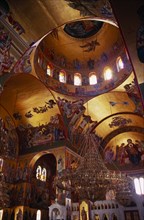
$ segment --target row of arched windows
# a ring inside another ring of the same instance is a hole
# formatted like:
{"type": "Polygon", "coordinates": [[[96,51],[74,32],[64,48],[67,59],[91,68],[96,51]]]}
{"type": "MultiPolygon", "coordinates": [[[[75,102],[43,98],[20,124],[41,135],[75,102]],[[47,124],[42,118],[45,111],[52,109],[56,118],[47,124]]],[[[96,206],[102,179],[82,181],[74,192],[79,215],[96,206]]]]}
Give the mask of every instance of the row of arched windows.
{"type": "MultiPolygon", "coordinates": [[[[108,66],[106,67],[105,67],[103,72],[104,80],[108,80],[112,79],[113,75],[113,73],[112,69],[108,66]]],[[[81,73],[75,73],[74,76],[73,81],[74,79],[74,85],[77,86],[81,86],[82,84],[82,77],[81,73]]],[[[89,75],[89,85],[93,85],[97,84],[97,76],[95,72],[90,72],[89,75]]],[[[67,75],[65,71],[63,70],[62,69],[59,73],[58,78],[61,83],[66,83],[67,81],[67,75]]],[[[122,69],[124,68],[124,62],[123,62],[121,57],[119,56],[116,61],[117,72],[118,72],[122,69]]],[[[52,76],[53,76],[52,69],[49,64],[48,66],[47,64],[47,75],[52,76]]]]}

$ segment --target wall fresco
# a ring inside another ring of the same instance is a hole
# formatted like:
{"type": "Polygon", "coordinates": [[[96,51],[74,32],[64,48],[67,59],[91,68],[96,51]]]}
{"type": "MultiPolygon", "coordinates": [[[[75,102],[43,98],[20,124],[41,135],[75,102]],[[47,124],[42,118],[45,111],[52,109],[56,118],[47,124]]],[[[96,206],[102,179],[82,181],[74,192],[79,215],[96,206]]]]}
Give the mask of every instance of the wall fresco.
{"type": "Polygon", "coordinates": [[[105,150],[104,151],[104,160],[107,165],[111,165],[110,164],[118,167],[121,169],[128,169],[132,168],[136,169],[137,166],[142,167],[140,168],[144,167],[144,140],[137,140],[127,139],[127,143],[121,143],[121,144],[119,147],[118,145],[111,147],[113,146],[107,146],[105,150]]]}
{"type": "Polygon", "coordinates": [[[0,118],[0,155],[3,156],[9,157],[11,158],[15,158],[18,152],[18,137],[15,128],[11,119],[9,116],[6,116],[5,119],[0,118]]]}
{"type": "Polygon", "coordinates": [[[32,125],[28,124],[29,125],[24,125],[20,124],[16,129],[17,133],[18,133],[19,139],[20,153],[25,152],[27,151],[25,150],[35,146],[47,144],[49,143],[51,146],[51,144],[60,140],[64,140],[65,138],[65,133],[60,123],[60,116],[58,115],[54,115],[56,116],[51,116],[50,122],[46,124],[43,124],[39,126],[33,127],[32,125]]]}

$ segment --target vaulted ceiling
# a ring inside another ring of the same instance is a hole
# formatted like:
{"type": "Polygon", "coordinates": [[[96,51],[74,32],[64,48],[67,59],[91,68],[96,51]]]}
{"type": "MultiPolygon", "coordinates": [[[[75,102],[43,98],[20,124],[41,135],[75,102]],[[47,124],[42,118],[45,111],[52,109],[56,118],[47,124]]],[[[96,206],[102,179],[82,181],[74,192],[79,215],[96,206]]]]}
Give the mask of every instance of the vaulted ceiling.
{"type": "Polygon", "coordinates": [[[65,84],[66,90],[64,90],[64,84],[50,76],[47,76],[45,70],[38,64],[39,52],[43,52],[43,58],[56,69],[62,69],[73,77],[75,72],[80,72],[83,77],[88,77],[90,72],[99,72],[99,77],[103,76],[102,70],[105,66],[109,66],[113,68],[117,58],[125,53],[126,50],[121,33],[108,1],[106,0],[89,1],[53,0],[46,1],[36,0],[23,1],[15,0],[9,0],[9,7],[15,20],[21,24],[25,31],[21,36],[23,40],[29,44],[33,43],[31,51],[20,59],[16,64],[11,73],[11,77],[5,82],[3,91],[0,96],[1,112],[2,116],[8,113],[12,119],[14,126],[17,127],[21,125],[26,126],[30,125],[36,127],[49,123],[53,115],[60,115],[64,129],[68,134],[69,130],[68,128],[70,122],[59,104],[59,97],[70,102],[70,108],[73,109],[74,103],[82,99],[84,111],[75,125],[76,131],[81,127],[84,133],[86,128],[81,126],[81,122],[85,119],[86,116],[90,116],[91,122],[94,126],[93,131],[102,138],[102,147],[106,149],[109,145],[113,149],[115,145],[127,144],[127,139],[132,139],[133,143],[137,140],[144,142],[144,128],[143,109],[141,97],[130,59],[127,58],[127,64],[121,72],[117,72],[115,67],[113,72],[114,82],[105,81],[100,88],[86,85],[80,87],[84,88],[85,94],[81,92],[76,95],[75,90],[76,86],[68,83],[65,84]],[[89,35],[83,38],[70,36],[64,29],[67,25],[78,22],[93,23],[93,21],[103,22],[102,27],[91,36],[89,35]],[[71,64],[77,58],[82,64],[81,69],[75,71],[71,64]],[[96,43],[94,48],[89,51],[85,51],[85,45],[92,41],[96,43]],[[95,60],[95,67],[91,70],[87,63],[89,59],[95,60]],[[56,59],[47,56],[47,52],[44,48],[52,52],[53,50],[53,55],[56,59]],[[101,63],[101,59],[103,54],[107,55],[108,60],[101,63]],[[67,64],[58,62],[59,57],[64,57],[67,64]],[[46,106],[46,110],[39,114],[34,109],[41,109],[46,106]],[[52,108],[48,107],[50,100],[53,100],[52,108]],[[114,50],[115,46],[119,48],[114,50]]]}

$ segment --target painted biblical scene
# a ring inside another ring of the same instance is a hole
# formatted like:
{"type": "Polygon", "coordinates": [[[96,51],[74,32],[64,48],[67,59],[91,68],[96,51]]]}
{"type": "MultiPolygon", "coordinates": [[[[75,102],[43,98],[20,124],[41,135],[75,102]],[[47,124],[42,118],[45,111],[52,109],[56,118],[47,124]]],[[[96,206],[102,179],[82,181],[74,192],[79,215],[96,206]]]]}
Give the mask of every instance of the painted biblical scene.
{"type": "Polygon", "coordinates": [[[46,145],[48,144],[50,146],[54,144],[54,143],[65,139],[65,133],[60,122],[60,116],[57,114],[53,116],[51,116],[50,122],[36,126],[35,127],[30,124],[25,125],[21,124],[16,128],[19,137],[20,153],[24,153],[28,151],[33,151],[34,147],[46,145]]]}
{"type": "Polygon", "coordinates": [[[130,168],[132,169],[136,169],[137,167],[137,166],[142,168],[143,166],[144,168],[144,140],[137,140],[127,139],[127,143],[121,143],[121,146],[117,145],[113,147],[109,146],[108,145],[104,151],[104,160],[106,164],[107,165],[111,167],[113,165],[118,167],[122,170],[130,168]]]}
{"type": "Polygon", "coordinates": [[[90,37],[97,33],[101,28],[103,24],[103,22],[94,20],[81,20],[83,21],[78,21],[70,23],[65,25],[64,30],[66,33],[72,37],[77,38],[85,38],[90,37]]]}
{"type": "Polygon", "coordinates": [[[18,137],[13,123],[11,118],[8,116],[7,115],[4,119],[0,117],[0,155],[5,156],[9,158],[15,158],[18,152],[17,153],[18,147],[18,137]]]}

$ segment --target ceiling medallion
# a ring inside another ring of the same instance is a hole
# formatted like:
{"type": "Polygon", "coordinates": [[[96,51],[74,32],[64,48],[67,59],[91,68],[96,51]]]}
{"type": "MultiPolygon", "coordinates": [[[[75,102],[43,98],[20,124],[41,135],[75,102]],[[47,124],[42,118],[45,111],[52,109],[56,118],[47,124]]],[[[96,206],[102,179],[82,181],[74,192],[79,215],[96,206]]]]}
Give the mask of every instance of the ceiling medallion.
{"type": "Polygon", "coordinates": [[[70,23],[65,25],[64,30],[66,33],[72,37],[80,39],[84,39],[92,36],[99,32],[99,31],[102,27],[103,26],[103,22],[102,21],[92,20],[81,20],[79,21],[72,22],[70,23]]]}

